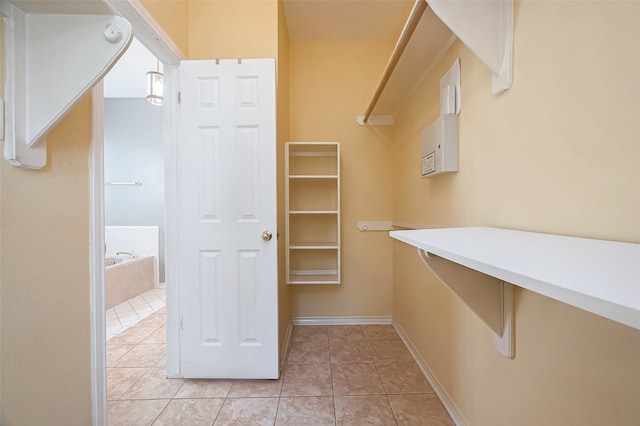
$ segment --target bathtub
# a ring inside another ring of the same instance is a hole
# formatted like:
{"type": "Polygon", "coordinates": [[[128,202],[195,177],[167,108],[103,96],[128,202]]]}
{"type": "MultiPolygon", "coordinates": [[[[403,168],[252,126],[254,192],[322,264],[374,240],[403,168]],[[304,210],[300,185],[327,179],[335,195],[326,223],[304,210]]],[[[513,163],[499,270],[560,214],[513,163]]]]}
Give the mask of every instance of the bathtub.
{"type": "Polygon", "coordinates": [[[158,259],[154,256],[148,256],[136,258],[110,256],[105,258],[105,289],[106,309],[111,308],[125,301],[135,297],[152,289],[157,286],[158,278],[158,259]]]}

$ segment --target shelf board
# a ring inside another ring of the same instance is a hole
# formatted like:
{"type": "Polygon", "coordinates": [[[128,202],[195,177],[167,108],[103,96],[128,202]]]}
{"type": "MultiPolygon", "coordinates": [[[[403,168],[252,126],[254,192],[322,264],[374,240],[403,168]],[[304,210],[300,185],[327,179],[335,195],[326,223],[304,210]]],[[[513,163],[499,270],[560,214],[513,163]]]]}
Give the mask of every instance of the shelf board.
{"type": "Polygon", "coordinates": [[[317,174],[319,175],[289,175],[290,180],[291,179],[337,179],[339,175],[323,175],[317,174]]]}
{"type": "Polygon", "coordinates": [[[286,284],[340,284],[339,277],[336,270],[291,270],[286,284]]]}
{"type": "Polygon", "coordinates": [[[328,210],[324,211],[314,210],[294,210],[287,213],[292,214],[300,215],[313,214],[338,214],[338,210],[328,210]]]}
{"type": "Polygon", "coordinates": [[[289,157],[336,157],[338,154],[334,151],[290,151],[289,157]]]}
{"type": "Polygon", "coordinates": [[[635,328],[640,330],[640,245],[636,244],[491,228],[472,228],[428,229],[389,232],[392,237],[427,252],[515,285],[635,328]]]}
{"type": "Polygon", "coordinates": [[[337,242],[324,243],[315,242],[317,243],[290,243],[289,247],[290,249],[301,250],[317,249],[326,250],[331,249],[336,251],[339,247],[337,242]]]}

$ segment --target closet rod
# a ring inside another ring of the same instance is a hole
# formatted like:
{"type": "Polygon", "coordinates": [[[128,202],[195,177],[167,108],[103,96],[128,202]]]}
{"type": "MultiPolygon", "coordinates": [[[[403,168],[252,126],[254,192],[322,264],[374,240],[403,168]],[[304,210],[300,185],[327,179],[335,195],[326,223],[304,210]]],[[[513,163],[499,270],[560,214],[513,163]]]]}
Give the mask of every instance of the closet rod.
{"type": "Polygon", "coordinates": [[[371,101],[364,115],[363,122],[367,122],[394,70],[399,61],[401,56],[405,49],[424,12],[428,6],[426,0],[416,0],[399,38],[396,44],[389,60],[386,66],[385,70],[371,101]]]}

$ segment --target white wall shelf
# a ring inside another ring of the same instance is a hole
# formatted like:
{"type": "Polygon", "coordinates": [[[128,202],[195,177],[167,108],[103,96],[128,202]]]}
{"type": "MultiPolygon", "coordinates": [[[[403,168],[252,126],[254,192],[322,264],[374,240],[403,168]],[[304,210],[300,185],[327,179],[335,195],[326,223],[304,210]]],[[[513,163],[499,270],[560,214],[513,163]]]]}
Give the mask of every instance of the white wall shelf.
{"type": "Polygon", "coordinates": [[[359,125],[394,125],[393,115],[425,77],[429,74],[457,37],[492,71],[492,92],[497,95],[510,88],[512,83],[513,19],[513,0],[460,1],[440,0],[417,0],[400,36],[385,69],[365,115],[356,117],[359,125]],[[411,25],[417,20],[417,25],[411,25]],[[423,6],[426,1],[428,7],[423,6]]]}
{"type": "Polygon", "coordinates": [[[640,244],[607,241],[493,228],[472,228],[427,229],[389,232],[392,237],[418,248],[422,253],[421,257],[436,256],[498,279],[640,330],[640,244]]]}
{"type": "Polygon", "coordinates": [[[285,216],[287,284],[340,284],[340,185],[339,144],[335,142],[287,142],[285,146],[285,199],[286,211],[285,216]]]}
{"type": "Polygon", "coordinates": [[[492,90],[493,94],[499,94],[511,87],[512,81],[513,22],[513,0],[461,1],[439,0],[428,0],[428,4],[433,11],[442,21],[492,72],[492,90]]]}

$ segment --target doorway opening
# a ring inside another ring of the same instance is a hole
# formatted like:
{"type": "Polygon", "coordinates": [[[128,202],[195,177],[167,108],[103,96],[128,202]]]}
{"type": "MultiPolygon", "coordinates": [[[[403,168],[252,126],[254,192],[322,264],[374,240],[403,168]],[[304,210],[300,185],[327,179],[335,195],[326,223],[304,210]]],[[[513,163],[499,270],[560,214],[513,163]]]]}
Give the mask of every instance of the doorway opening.
{"type": "Polygon", "coordinates": [[[147,73],[162,73],[162,64],[140,41],[134,39],[128,49],[104,79],[104,164],[105,278],[106,335],[108,340],[154,312],[165,306],[164,180],[164,155],[162,117],[162,109],[156,97],[152,98],[153,103],[148,101],[147,73]]]}
{"type": "MultiPolygon", "coordinates": [[[[104,164],[105,150],[104,140],[105,106],[103,85],[101,81],[92,91],[92,138],[91,149],[90,184],[91,212],[90,216],[91,254],[92,376],[92,409],[93,425],[106,425],[107,389],[106,353],[105,274],[105,193],[106,185],[104,164]]],[[[147,12],[134,4],[126,1],[112,3],[115,10],[128,21],[134,23],[136,38],[164,65],[165,104],[161,109],[161,138],[156,142],[164,154],[164,192],[161,196],[165,207],[164,228],[165,256],[164,281],[170,282],[175,272],[175,223],[171,209],[175,207],[175,195],[173,155],[175,144],[175,94],[171,91],[175,71],[180,60],[185,59],[186,55],[179,48],[147,12]]],[[[175,376],[179,374],[177,365],[178,355],[177,343],[170,338],[167,343],[167,374],[175,376]]],[[[167,314],[169,334],[177,333],[177,313],[167,306],[167,314]]],[[[158,259],[158,284],[160,281],[160,264],[158,259]]],[[[172,290],[165,290],[170,300],[172,290]]],[[[149,71],[155,70],[158,62],[149,71]]],[[[129,252],[133,249],[125,249],[121,251],[129,252]]]]}

